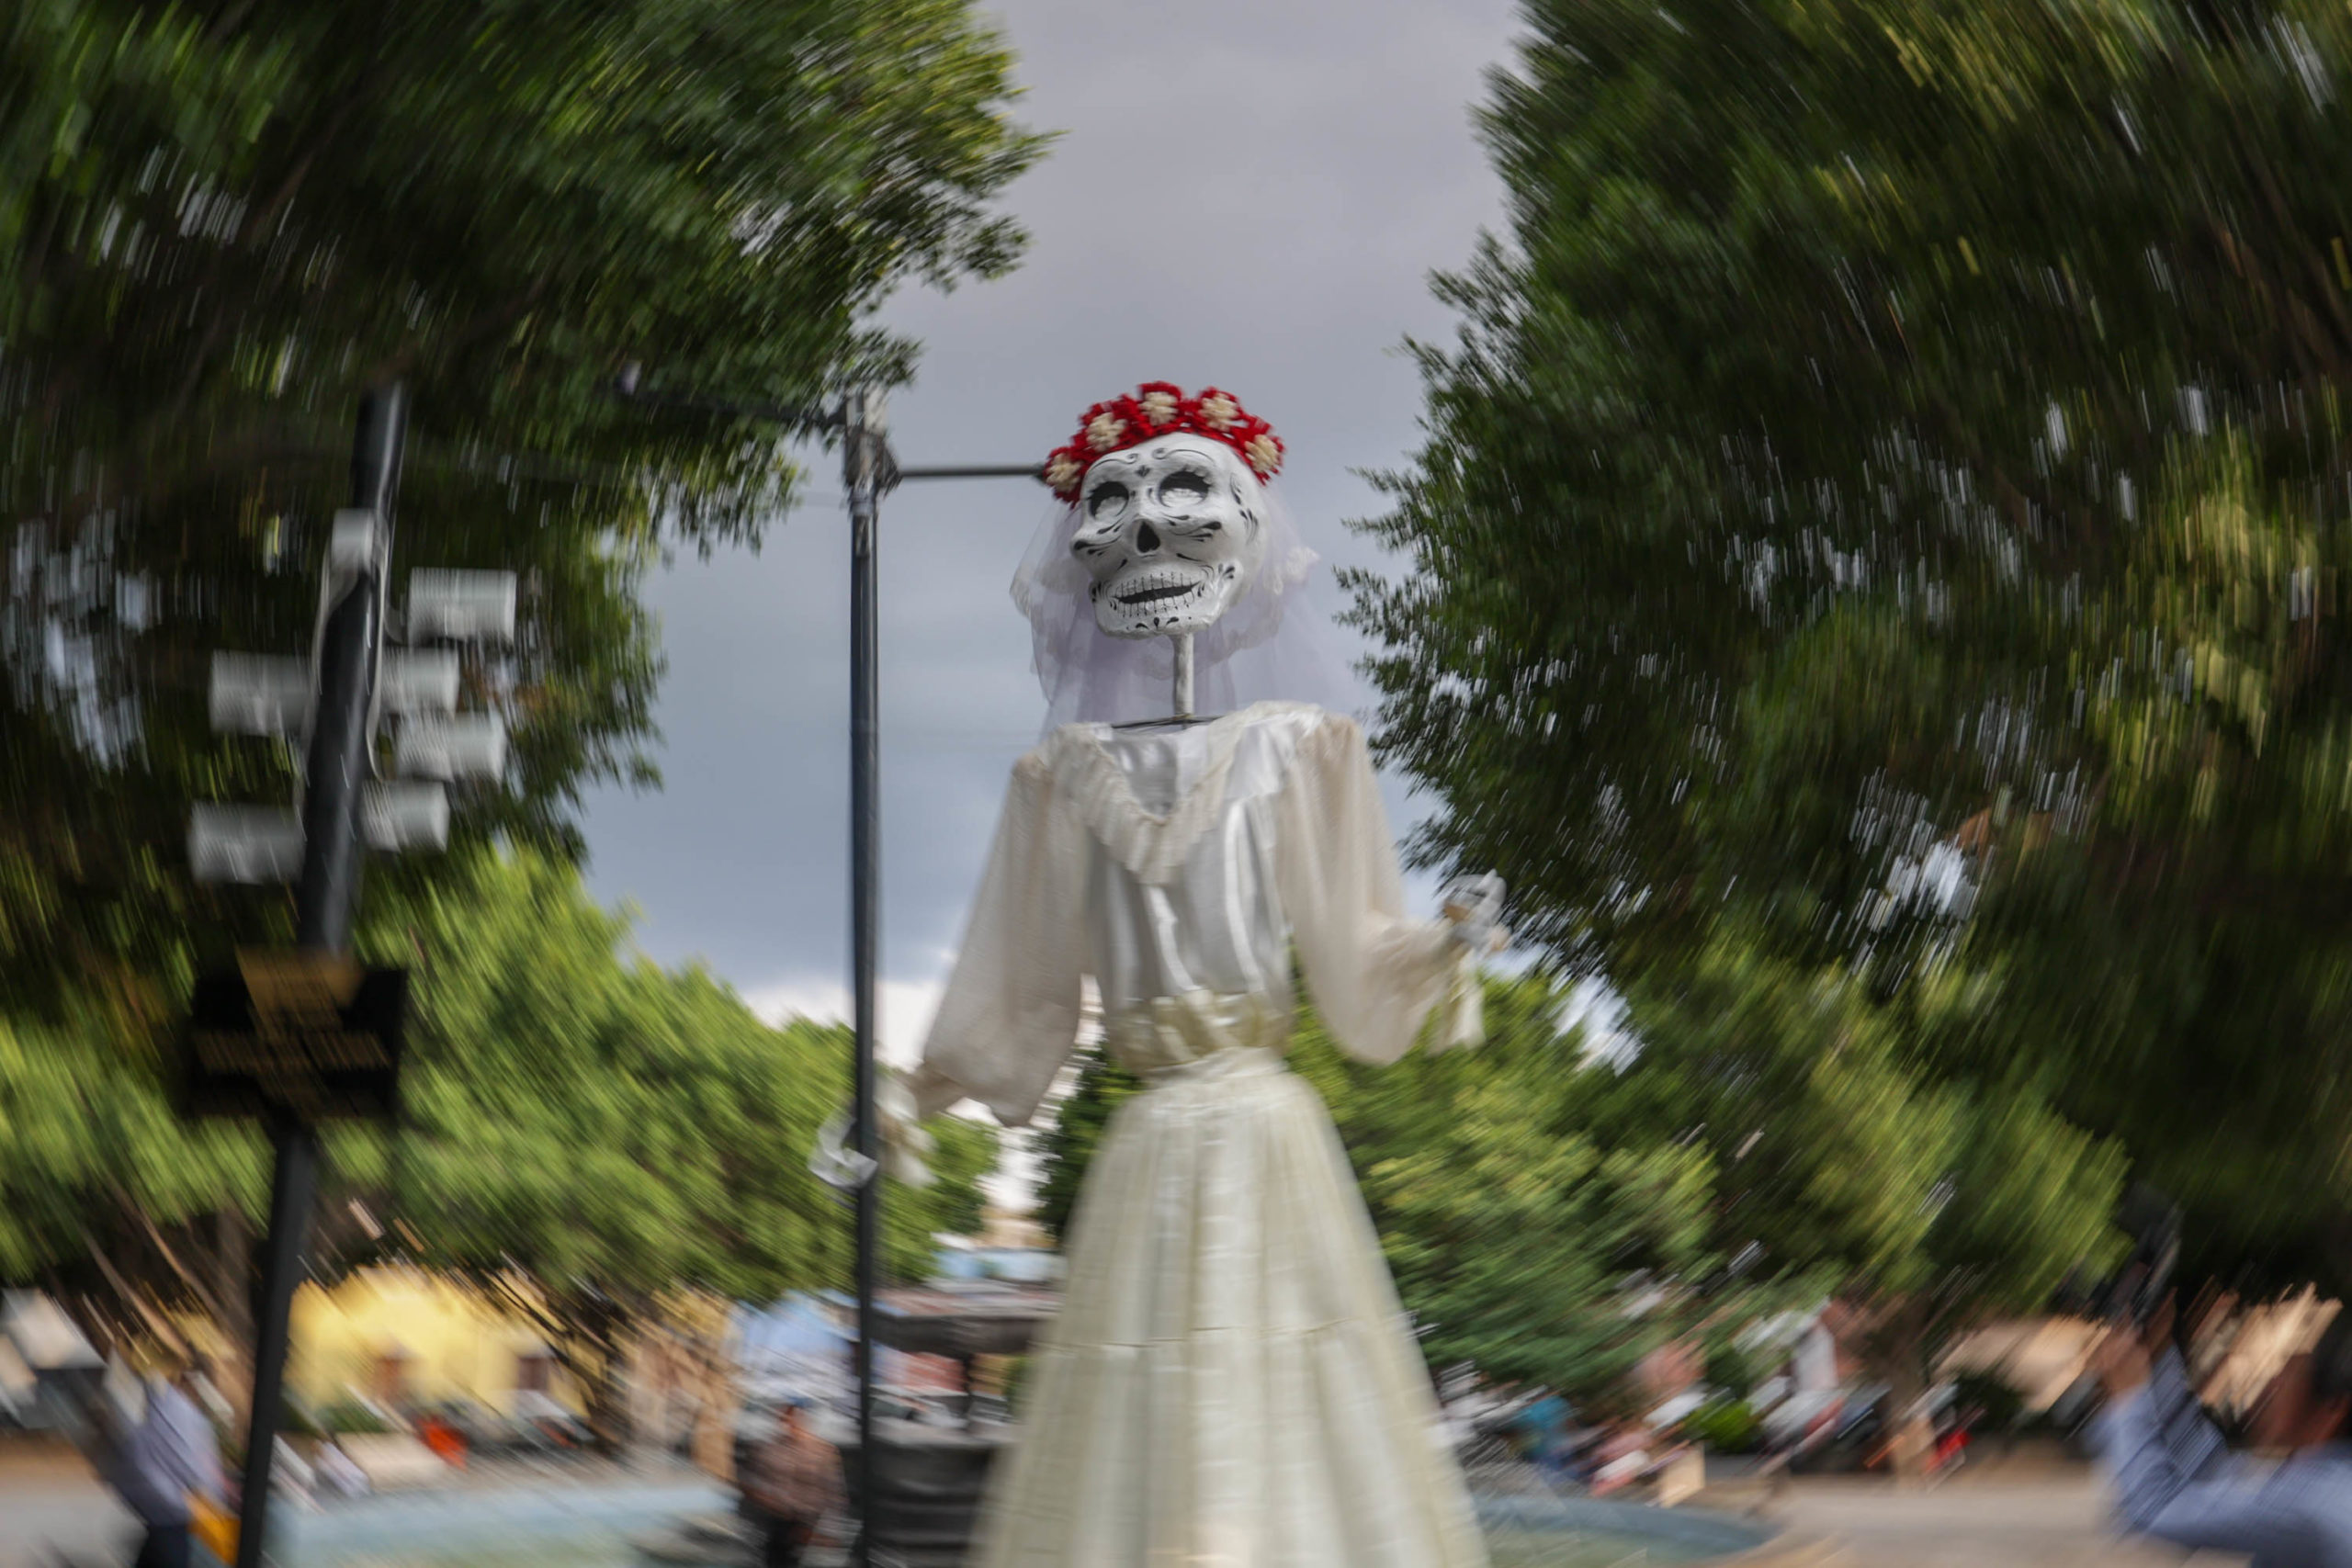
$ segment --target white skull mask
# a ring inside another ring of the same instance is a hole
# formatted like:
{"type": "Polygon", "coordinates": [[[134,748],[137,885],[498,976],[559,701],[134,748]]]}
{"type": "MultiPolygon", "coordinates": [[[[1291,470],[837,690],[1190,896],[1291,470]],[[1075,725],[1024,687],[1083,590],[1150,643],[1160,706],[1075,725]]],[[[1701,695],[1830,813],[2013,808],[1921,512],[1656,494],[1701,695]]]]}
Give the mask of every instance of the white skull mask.
{"type": "Polygon", "coordinates": [[[1228,446],[1209,437],[1173,434],[1102,457],[1090,467],[1080,499],[1080,523],[1071,543],[1072,555],[1093,577],[1091,592],[1098,626],[1107,635],[1129,639],[1204,631],[1227,611],[1255,574],[1265,551],[1262,491],[1256,477],[1228,446]]]}

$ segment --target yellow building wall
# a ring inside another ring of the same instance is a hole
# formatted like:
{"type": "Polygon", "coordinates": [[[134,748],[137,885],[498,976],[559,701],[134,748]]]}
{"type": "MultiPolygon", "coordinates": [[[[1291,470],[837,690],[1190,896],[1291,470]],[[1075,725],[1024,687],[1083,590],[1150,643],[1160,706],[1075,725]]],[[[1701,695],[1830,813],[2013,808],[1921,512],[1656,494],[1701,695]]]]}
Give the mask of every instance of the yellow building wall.
{"type": "MultiPolygon", "coordinates": [[[[466,1398],[511,1414],[521,1358],[543,1347],[537,1337],[475,1295],[424,1270],[390,1267],[362,1270],[329,1290],[305,1285],[293,1302],[288,1380],[298,1399],[314,1408],[376,1395],[380,1358],[401,1352],[406,1359],[403,1383],[408,1398],[421,1403],[466,1398]]],[[[549,1380],[548,1395],[577,1413],[582,1405],[569,1380],[557,1369],[549,1380]]]]}

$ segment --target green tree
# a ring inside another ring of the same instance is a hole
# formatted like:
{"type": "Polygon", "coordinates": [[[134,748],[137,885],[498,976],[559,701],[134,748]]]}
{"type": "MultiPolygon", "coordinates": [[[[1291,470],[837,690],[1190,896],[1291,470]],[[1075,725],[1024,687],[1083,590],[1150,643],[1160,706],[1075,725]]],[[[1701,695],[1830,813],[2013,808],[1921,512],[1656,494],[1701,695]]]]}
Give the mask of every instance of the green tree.
{"type": "MultiPolygon", "coordinates": [[[[1412,1054],[1391,1066],[1372,1067],[1347,1058],[1304,1006],[1289,1059],[1329,1104],[1426,1357],[1439,1368],[1471,1362],[1491,1378],[1540,1383],[1582,1394],[1608,1389],[1649,1349],[1753,1298],[1702,1292],[1698,1287],[1717,1273],[1711,1156],[1665,1140],[1612,1147],[1595,1134],[1586,1103],[1607,1080],[1583,1069],[1578,1037],[1559,1032],[1560,995],[1543,979],[1496,980],[1487,986],[1488,1039],[1475,1050],[1412,1054]]],[[[1096,1048],[1085,1055],[1078,1082],[1048,1132],[1041,1210],[1062,1224],[1111,1112],[1140,1086],[1096,1048]]]]}
{"type": "Polygon", "coordinates": [[[663,384],[778,403],[812,403],[848,376],[903,377],[912,347],[873,329],[869,313],[897,283],[990,275],[1011,264],[1021,237],[988,203],[1039,150],[1007,117],[1009,55],[966,0],[594,0],[356,7],[322,0],[28,0],[0,18],[0,513],[9,524],[9,568],[0,599],[0,990],[8,1008],[61,1017],[71,991],[110,987],[123,1025],[169,1014],[189,930],[254,941],[283,938],[282,905],[188,886],[180,849],[191,799],[283,800],[293,781],[283,750],[211,737],[202,710],[211,649],[300,653],[311,636],[317,558],[345,481],[351,411],[362,388],[404,378],[415,400],[395,570],[448,565],[515,570],[525,586],[516,648],[468,670],[469,685],[511,720],[509,787],[470,791],[458,831],[576,854],[580,792],[602,779],[646,781],[654,646],[636,590],[662,547],[750,541],[791,502],[794,477],[766,426],[623,404],[605,390],[629,361],[663,384]]]}
{"type": "Polygon", "coordinates": [[[1100,1043],[1080,1048],[1077,1077],[1070,1093],[1059,1101],[1039,1141],[1041,1175],[1035,1201],[1036,1219],[1057,1241],[1066,1241],[1084,1175],[1118,1105],[1143,1086],[1137,1077],[1119,1066],[1100,1043]]]}
{"type": "Polygon", "coordinates": [[[46,1285],[79,1303],[95,1326],[138,1339],[170,1336],[164,1309],[194,1310],[235,1327],[243,1313],[247,1217],[264,1202],[266,1166],[257,1141],[243,1128],[220,1123],[191,1126],[179,1119],[152,1061],[122,1051],[99,1020],[78,1013],[56,1022],[0,1017],[0,1281],[46,1285]]]}
{"type": "MultiPolygon", "coordinates": [[[[1874,1332],[1866,1348],[1887,1382],[1914,1393],[1952,1335],[1992,1314],[2037,1308],[2070,1272],[2113,1263],[2122,1244],[2109,1224],[2124,1178],[2121,1150],[2067,1123],[2030,1092],[1934,1072],[1916,1042],[1951,1021],[1897,1016],[1848,976],[1809,970],[1726,943],[1627,998],[1640,1055],[1623,1068],[1588,1063],[1581,1033],[1560,1027],[1565,992],[1544,976],[1487,981],[1487,1041],[1473,1050],[1415,1053],[1384,1068],[1351,1061],[1303,1008],[1290,1061],[1329,1104],[1399,1287],[1433,1366],[1470,1362],[1489,1377],[1605,1396],[1648,1350],[1675,1340],[1720,1341],[1758,1314],[1842,1296],[1864,1310],[1874,1332]]],[[[1053,1190],[1075,1191],[1110,1111],[1137,1086],[1094,1053],[1047,1137],[1053,1190]]],[[[1945,1014],[1965,1011],[1982,991],[1947,985],[1931,1000],[1945,1014]]]]}
{"type": "MultiPolygon", "coordinates": [[[[571,867],[533,855],[482,853],[470,858],[465,876],[405,907],[388,902],[370,923],[368,946],[410,959],[419,1003],[404,1123],[390,1140],[359,1130],[339,1146],[339,1163],[352,1186],[383,1191],[388,1209],[410,1224],[415,1260],[458,1273],[542,1320],[559,1354],[597,1391],[607,1425],[616,1420],[607,1371],[666,1292],[693,1288],[741,1301],[772,1301],[790,1290],[846,1286],[854,1245],[846,1205],[808,1168],[819,1127],[849,1092],[851,1051],[846,1031],[797,1020],[772,1029],[700,967],[673,971],[621,955],[628,919],[595,905],[571,867]]],[[[994,1131],[974,1123],[938,1123],[940,1179],[923,1190],[891,1186],[886,1196],[883,1269],[889,1278],[920,1279],[929,1272],[935,1233],[969,1224],[978,1179],[995,1163],[994,1131]]]]}
{"type": "Polygon", "coordinates": [[[1455,344],[1424,348],[1430,440],[1373,532],[1406,557],[1402,573],[1354,579],[1359,620],[1377,640],[1384,752],[1443,804],[1419,847],[1427,859],[1499,870],[1514,886],[1516,928],[1573,969],[1604,967],[1630,989],[1669,981],[1709,942],[1751,943],[1807,973],[1839,965],[1897,1011],[1908,1075],[1974,1084],[2125,1141],[2142,1169],[2190,1204],[2190,1237],[2212,1263],[2277,1261],[2347,1209],[2352,916],[2339,868],[2352,842],[2341,610],[2352,296],[2346,203],[2352,130],[2342,110],[2352,17],[2300,0],[2054,7],[2037,0],[1978,0],[1929,12],[1875,0],[1815,5],[1533,0],[1518,69],[1498,78],[1482,123],[1509,194],[1510,229],[1442,288],[1463,320],[1455,344]],[[1954,964],[1993,999],[1936,1021],[1901,994],[1954,964]]]}
{"type": "MultiPolygon", "coordinates": [[[[1641,1055],[1583,1102],[1586,1129],[1607,1147],[1672,1147],[1705,1155],[1716,1170],[1713,1245],[1726,1255],[1755,1247],[1754,1276],[1841,1297],[1862,1309],[1872,1331],[1864,1349],[1904,1403],[1922,1390],[1939,1351],[1959,1332],[1993,1314],[2038,1310],[2070,1273],[2119,1262],[2123,1240],[2111,1225],[2126,1172],[2122,1148],[2068,1123],[2030,1089],[1940,1072],[1918,1044],[1937,1025],[1893,1013],[1846,974],[1804,970],[1727,942],[1707,950],[1678,974],[1644,984],[1627,1000],[1641,1055]]],[[[1967,1005],[1958,987],[1939,987],[1933,1003],[1948,1010],[1967,1005]]]]}
{"type": "MultiPolygon", "coordinates": [[[[908,1207],[910,1225],[931,1227],[918,1233],[921,1239],[938,1235],[974,1235],[985,1229],[989,1200],[983,1179],[993,1173],[999,1160],[1001,1134],[989,1123],[956,1117],[942,1117],[930,1123],[934,1145],[926,1162],[933,1177],[928,1187],[912,1190],[892,1188],[893,1201],[908,1207]]],[[[897,1265],[900,1279],[920,1280],[929,1273],[934,1258],[929,1248],[909,1248],[897,1265]]]]}
{"type": "MultiPolygon", "coordinates": [[[[514,647],[467,661],[468,705],[502,710],[513,739],[506,778],[460,792],[452,856],[378,864],[368,897],[432,914],[438,887],[489,897],[476,853],[492,842],[576,857],[581,795],[598,781],[655,782],[644,751],[659,660],[638,590],[664,549],[758,540],[797,479],[765,425],[622,404],[605,391],[625,364],[649,365],[649,384],[807,404],[850,377],[902,378],[912,346],[874,329],[870,312],[898,283],[992,276],[1012,261],[1021,235],[989,205],[1041,146],[1007,118],[1009,55],[964,0],[819,0],[752,7],[703,0],[347,6],[314,0],[31,0],[0,15],[0,508],[9,544],[0,617],[0,1271],[119,1301],[165,1299],[235,1319],[262,1156],[247,1129],[180,1127],[168,1113],[165,1063],[195,967],[291,933],[285,898],[190,886],[180,849],[192,800],[284,801],[294,785],[291,749],[212,736],[202,696],[214,649],[299,654],[311,636],[317,559],[345,489],[351,412],[360,390],[399,378],[414,396],[395,570],[453,565],[518,571],[523,612],[514,647]]],[[[536,954],[585,987],[535,1036],[514,991],[438,998],[422,984],[415,1169],[387,1155],[371,1172],[419,1201],[407,1224],[467,1257],[503,1235],[556,1278],[634,1286],[669,1264],[720,1287],[833,1264],[809,1228],[832,1218],[788,1163],[809,1129],[775,1062],[822,1054],[812,1031],[756,1033],[707,976],[626,976],[607,930],[546,886],[576,950],[536,954]],[[551,1180],[565,1164],[658,1176],[645,1191],[551,1180]],[[466,1079],[537,1064],[548,1100],[466,1079]],[[723,1235],[662,1236],[647,1226],[715,1213],[723,1235]],[[454,1145],[473,1134],[522,1162],[503,1171],[454,1145]],[[493,1124],[459,1103],[478,1087],[514,1117],[493,1124]],[[696,1117],[659,1113],[672,1076],[696,1117]],[[732,1140],[720,1154],[692,1145],[704,1124],[732,1140]],[[612,1134],[607,1149],[548,1141],[612,1134]]],[[[930,1230],[923,1197],[896,1205],[891,1257],[910,1269],[930,1230]]]]}
{"type": "Polygon", "coordinates": [[[1293,1060],[1325,1094],[1360,1179],[1405,1306],[1414,1316],[1426,1357],[1437,1368],[1469,1362],[1489,1378],[1549,1386],[1580,1396],[1605,1393],[1649,1350],[1685,1333],[1727,1303],[1708,1300],[1696,1288],[1718,1269],[1711,1217],[1715,1170],[1708,1155],[1665,1142],[1611,1146],[1592,1134],[1583,1105],[1601,1081],[1584,1070],[1581,1036],[1559,1030],[1561,994],[1545,979],[1488,980],[1486,1042],[1472,1051],[1417,1052],[1390,1067],[1374,1068],[1344,1057],[1310,1013],[1303,1015],[1293,1060]]]}
{"type": "MultiPolygon", "coordinates": [[[[627,952],[628,918],[596,906],[570,864],[526,852],[467,851],[429,888],[381,891],[360,934],[362,954],[410,967],[413,991],[399,1124],[338,1127],[330,1140],[318,1271],[326,1276],[390,1255],[452,1273],[537,1323],[559,1356],[594,1392],[601,1427],[621,1428],[614,1375],[628,1340],[681,1289],[763,1303],[791,1290],[846,1287],[854,1245],[847,1205],[808,1169],[818,1129],[850,1089],[848,1032],[799,1020],[772,1029],[700,967],[667,970],[627,952]]],[[[84,1037],[10,1024],[0,1039],[0,1279],[88,1285],[131,1333],[153,1331],[140,1309],[164,1303],[228,1317],[237,1292],[212,1289],[209,1257],[191,1253],[190,1225],[230,1205],[256,1217],[263,1156],[254,1130],[228,1122],[192,1126],[174,1117],[153,1070],[112,1060],[84,1037]]],[[[937,1181],[923,1189],[888,1188],[883,1272],[899,1281],[928,1274],[939,1233],[977,1226],[981,1179],[996,1163],[995,1130],[950,1119],[935,1122],[937,1181]]]]}

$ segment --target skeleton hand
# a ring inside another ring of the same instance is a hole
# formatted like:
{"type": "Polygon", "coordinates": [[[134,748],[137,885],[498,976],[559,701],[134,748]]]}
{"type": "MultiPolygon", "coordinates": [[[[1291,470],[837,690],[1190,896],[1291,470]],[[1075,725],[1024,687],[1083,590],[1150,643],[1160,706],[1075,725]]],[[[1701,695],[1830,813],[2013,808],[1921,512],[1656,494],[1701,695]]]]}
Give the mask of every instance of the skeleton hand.
{"type": "Polygon", "coordinates": [[[909,1186],[926,1186],[932,1178],[924,1160],[934,1142],[919,1123],[913,1095],[896,1071],[876,1064],[875,1114],[883,1158],[878,1162],[847,1146],[845,1141],[854,1114],[852,1107],[842,1108],[820,1130],[809,1164],[813,1175],[840,1190],[854,1191],[871,1179],[878,1168],[909,1186]]]}
{"type": "Polygon", "coordinates": [[[1505,897],[1505,885],[1499,876],[1490,873],[1459,876],[1445,888],[1442,907],[1444,918],[1453,924],[1455,940],[1474,953],[1500,952],[1510,941],[1510,932],[1499,923],[1505,897]]]}

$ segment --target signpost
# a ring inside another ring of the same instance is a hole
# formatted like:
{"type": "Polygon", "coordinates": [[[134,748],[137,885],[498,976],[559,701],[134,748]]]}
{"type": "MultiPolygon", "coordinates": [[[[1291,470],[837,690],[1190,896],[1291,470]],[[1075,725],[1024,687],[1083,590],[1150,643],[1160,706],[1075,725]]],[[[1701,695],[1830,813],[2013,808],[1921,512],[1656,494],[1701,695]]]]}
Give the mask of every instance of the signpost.
{"type": "Polygon", "coordinates": [[[207,805],[193,811],[187,847],[199,880],[295,884],[297,923],[293,952],[241,953],[236,968],[206,975],[197,986],[184,1060],[183,1105],[193,1115],[255,1115],[266,1122],[275,1150],[235,1568],[260,1568],[264,1558],[292,1299],[303,1274],[319,1152],[317,1123],[336,1117],[388,1117],[397,1110],[405,972],[364,969],[348,955],[364,852],[443,845],[449,818],[444,781],[458,775],[503,775],[505,733],[495,715],[451,718],[462,672],[455,649],[413,646],[425,641],[512,637],[515,584],[511,573],[419,572],[411,580],[405,649],[386,649],[392,523],[405,437],[407,394],[397,383],[368,393],[360,407],[352,467],[354,504],[335,516],[322,577],[317,635],[311,660],[216,654],[211,688],[212,722],[219,730],[302,738],[302,783],[295,809],[207,805]],[[379,780],[378,728],[386,714],[401,721],[403,761],[424,781],[379,780]]]}
{"type": "Polygon", "coordinates": [[[400,969],[368,969],[340,954],[296,950],[240,953],[237,967],[206,974],[197,981],[183,1071],[183,1109],[195,1117],[291,1116],[307,1123],[334,1119],[393,1119],[398,1114],[400,1059],[407,996],[407,974],[400,969]]]}

